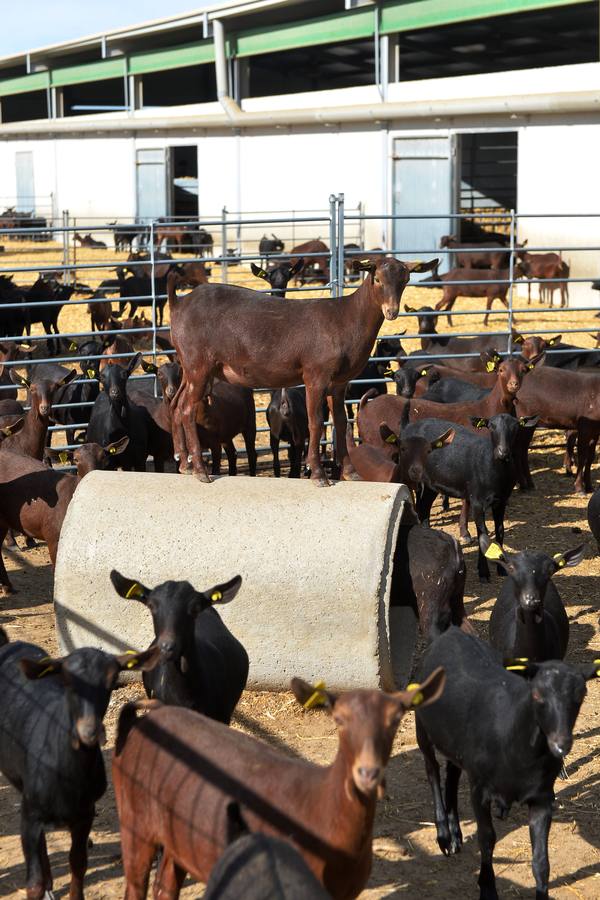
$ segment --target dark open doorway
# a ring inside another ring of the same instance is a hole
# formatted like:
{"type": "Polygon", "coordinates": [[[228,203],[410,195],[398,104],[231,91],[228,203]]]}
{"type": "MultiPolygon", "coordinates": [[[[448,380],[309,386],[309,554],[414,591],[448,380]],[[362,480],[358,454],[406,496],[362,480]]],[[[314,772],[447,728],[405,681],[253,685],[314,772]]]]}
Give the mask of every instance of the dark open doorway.
{"type": "MultiPolygon", "coordinates": [[[[460,191],[458,201],[459,212],[472,214],[473,220],[487,230],[508,231],[510,222],[509,210],[517,208],[517,180],[518,136],[516,131],[510,132],[492,132],[465,134],[459,135],[460,191]]],[[[461,236],[466,237],[465,230],[463,226],[461,236]]]]}
{"type": "Polygon", "coordinates": [[[198,216],[198,159],[197,146],[176,146],[170,148],[171,194],[171,208],[170,212],[172,216],[182,218],[194,218],[198,216]]]}

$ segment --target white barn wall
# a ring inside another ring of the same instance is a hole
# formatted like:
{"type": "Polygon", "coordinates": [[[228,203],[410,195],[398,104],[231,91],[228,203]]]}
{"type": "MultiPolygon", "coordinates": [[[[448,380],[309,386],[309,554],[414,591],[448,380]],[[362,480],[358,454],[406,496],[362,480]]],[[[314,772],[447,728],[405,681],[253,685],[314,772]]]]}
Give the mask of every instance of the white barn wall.
{"type": "MultiPolygon", "coordinates": [[[[600,179],[594,175],[600,155],[600,125],[560,125],[540,127],[528,126],[520,130],[518,148],[518,208],[520,212],[538,214],[563,213],[600,214],[600,179]]],[[[584,218],[525,218],[519,221],[519,239],[527,238],[531,247],[546,247],[553,250],[574,245],[600,247],[600,215],[584,218]]],[[[571,266],[571,276],[577,278],[598,278],[600,274],[600,250],[586,252],[565,250],[563,257],[571,266]]],[[[598,291],[592,291],[589,284],[569,284],[570,306],[599,305],[598,291]]],[[[533,294],[537,297],[537,287],[532,287],[533,294]]],[[[558,303],[558,290],[555,294],[555,303],[558,303]]]]}

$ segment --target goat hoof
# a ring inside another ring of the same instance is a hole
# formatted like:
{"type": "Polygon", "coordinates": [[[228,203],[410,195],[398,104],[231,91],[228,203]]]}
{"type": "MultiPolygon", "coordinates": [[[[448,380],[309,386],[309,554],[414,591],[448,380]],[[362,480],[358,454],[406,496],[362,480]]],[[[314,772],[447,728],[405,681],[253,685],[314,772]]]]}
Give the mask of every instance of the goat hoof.
{"type": "Polygon", "coordinates": [[[0,597],[6,597],[16,593],[12,585],[0,585],[0,597]]]}
{"type": "Polygon", "coordinates": [[[344,471],[342,474],[342,480],[347,481],[360,481],[362,480],[359,475],[354,469],[349,471],[344,471]]]}
{"type": "Polygon", "coordinates": [[[587,496],[586,491],[582,490],[577,490],[579,491],[575,491],[574,493],[576,497],[581,497],[585,498],[587,496]]]}
{"type": "Polygon", "coordinates": [[[321,488],[330,486],[330,483],[326,477],[311,477],[311,482],[317,487],[321,488]]]}
{"type": "Polygon", "coordinates": [[[490,575],[481,575],[480,573],[479,578],[479,582],[482,584],[489,584],[490,582],[490,575]]]}
{"type": "Polygon", "coordinates": [[[213,479],[205,472],[201,471],[194,473],[196,478],[200,481],[204,483],[211,483],[213,479]]]}
{"type": "Polygon", "coordinates": [[[461,546],[468,546],[472,544],[473,542],[473,537],[467,532],[466,534],[462,535],[460,535],[460,539],[459,539],[461,546]]]}

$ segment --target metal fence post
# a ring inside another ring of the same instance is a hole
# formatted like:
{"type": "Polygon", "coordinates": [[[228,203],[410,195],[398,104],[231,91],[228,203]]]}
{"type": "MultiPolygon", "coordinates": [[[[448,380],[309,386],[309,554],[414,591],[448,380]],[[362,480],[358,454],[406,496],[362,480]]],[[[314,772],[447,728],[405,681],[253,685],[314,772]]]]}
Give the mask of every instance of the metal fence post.
{"type": "Polygon", "coordinates": [[[337,267],[337,275],[340,297],[343,293],[345,277],[344,241],[344,193],[338,194],[337,217],[337,250],[338,254],[337,267]]]}
{"type": "MultiPolygon", "coordinates": [[[[156,366],[157,348],[157,330],[156,307],[155,260],[154,231],[154,220],[151,220],[150,225],[149,237],[150,251],[151,283],[152,307],[152,335],[153,339],[152,350],[153,362],[156,366]]],[[[158,397],[158,379],[154,378],[154,396],[158,397]]]]}
{"type": "MultiPolygon", "coordinates": [[[[70,234],[66,229],[68,226],[69,218],[69,214],[67,210],[63,210],[62,214],[62,218],[63,234],[63,257],[62,261],[64,267],[69,265],[69,248],[70,234]]],[[[67,269],[63,269],[63,281],[65,284],[70,283],[70,276],[68,273],[67,269]]]]}
{"type": "Polygon", "coordinates": [[[227,208],[224,206],[222,210],[221,236],[222,248],[221,279],[223,283],[228,283],[227,248],[227,208]]]}
{"type": "Polygon", "coordinates": [[[330,292],[332,297],[337,296],[337,242],[336,238],[337,210],[337,195],[331,194],[329,198],[329,210],[330,250],[330,292]]]}
{"type": "Polygon", "coordinates": [[[512,352],[513,314],[513,299],[514,277],[514,261],[515,239],[515,213],[513,208],[510,212],[510,245],[509,268],[509,300],[508,323],[508,339],[507,350],[510,355],[512,352]]]}

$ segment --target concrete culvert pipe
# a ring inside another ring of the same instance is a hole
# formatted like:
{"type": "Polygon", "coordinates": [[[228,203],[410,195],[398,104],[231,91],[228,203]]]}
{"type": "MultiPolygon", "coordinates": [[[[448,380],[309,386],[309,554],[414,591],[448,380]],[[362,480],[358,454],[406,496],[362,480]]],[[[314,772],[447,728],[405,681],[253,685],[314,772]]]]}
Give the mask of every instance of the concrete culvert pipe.
{"type": "Polygon", "coordinates": [[[142,604],[118,597],[108,577],[112,568],[151,587],[168,580],[187,580],[201,591],[241,573],[244,582],[236,599],[218,611],[230,629],[245,646],[250,659],[249,687],[260,689],[288,689],[291,676],[323,681],[333,689],[392,687],[404,684],[410,672],[416,636],[416,615],[396,598],[389,620],[394,552],[408,491],[404,485],[346,482],[321,491],[304,480],[241,477],[223,478],[210,485],[186,476],[96,471],[83,478],[71,502],[62,528],[55,573],[55,603],[59,642],[64,653],[81,646],[94,646],[113,652],[146,647],[154,637],[150,613],[142,604]]]}

